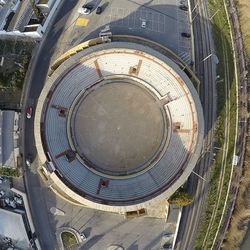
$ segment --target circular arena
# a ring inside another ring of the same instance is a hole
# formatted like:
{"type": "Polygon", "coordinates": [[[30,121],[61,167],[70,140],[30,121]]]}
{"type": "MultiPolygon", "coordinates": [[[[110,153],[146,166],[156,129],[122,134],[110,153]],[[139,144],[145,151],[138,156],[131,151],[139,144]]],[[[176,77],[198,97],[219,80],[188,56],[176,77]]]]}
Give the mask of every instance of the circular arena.
{"type": "Polygon", "coordinates": [[[80,204],[103,210],[119,212],[137,210],[170,197],[187,179],[199,158],[202,146],[204,125],[202,109],[198,95],[190,79],[172,60],[149,47],[134,43],[114,42],[97,45],[80,51],[63,62],[48,79],[39,99],[36,111],[35,124],[35,139],[39,157],[46,168],[47,175],[59,193],[63,193],[80,204]]]}

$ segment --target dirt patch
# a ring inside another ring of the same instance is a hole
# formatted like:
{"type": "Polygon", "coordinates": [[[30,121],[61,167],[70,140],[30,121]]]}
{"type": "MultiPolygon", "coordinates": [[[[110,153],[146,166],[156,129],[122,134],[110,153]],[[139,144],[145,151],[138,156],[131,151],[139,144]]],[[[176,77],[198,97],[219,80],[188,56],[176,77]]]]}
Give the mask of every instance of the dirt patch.
{"type": "Polygon", "coordinates": [[[234,2],[236,2],[239,15],[240,22],[241,26],[242,35],[245,49],[246,49],[248,56],[249,59],[250,55],[250,17],[249,13],[250,5],[250,1],[248,0],[238,0],[234,2]]]}
{"type": "MultiPolygon", "coordinates": [[[[250,201],[249,197],[250,179],[250,164],[245,164],[244,169],[243,175],[241,179],[239,190],[236,202],[234,211],[231,220],[228,232],[227,231],[226,239],[223,244],[223,249],[238,249],[241,243],[248,228],[248,223],[250,220],[250,201]]],[[[250,142],[248,140],[248,153],[247,151],[248,156],[247,158],[249,162],[250,160],[250,152],[249,147],[250,142]]]]}

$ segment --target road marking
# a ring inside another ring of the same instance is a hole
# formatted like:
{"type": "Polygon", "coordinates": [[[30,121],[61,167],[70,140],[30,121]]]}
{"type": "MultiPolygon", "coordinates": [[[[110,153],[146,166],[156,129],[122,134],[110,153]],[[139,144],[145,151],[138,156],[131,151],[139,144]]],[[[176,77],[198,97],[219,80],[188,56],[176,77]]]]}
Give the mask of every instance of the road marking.
{"type": "Polygon", "coordinates": [[[78,26],[82,26],[86,27],[88,25],[89,21],[89,19],[82,18],[78,18],[76,21],[76,25],[78,26]]]}

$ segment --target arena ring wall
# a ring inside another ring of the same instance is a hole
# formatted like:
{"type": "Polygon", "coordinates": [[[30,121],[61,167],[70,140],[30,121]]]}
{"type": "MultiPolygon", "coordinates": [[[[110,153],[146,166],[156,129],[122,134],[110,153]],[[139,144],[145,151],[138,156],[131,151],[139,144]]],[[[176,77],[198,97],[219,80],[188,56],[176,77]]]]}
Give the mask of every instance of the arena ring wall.
{"type": "Polygon", "coordinates": [[[191,81],[183,71],[170,59],[149,47],[133,43],[114,42],[91,47],[77,53],[66,60],[56,69],[46,83],[38,101],[35,119],[35,139],[40,160],[49,167],[48,171],[50,180],[60,190],[79,203],[90,207],[107,211],[122,212],[140,209],[169,197],[185,182],[199,159],[202,147],[204,126],[203,114],[199,97],[191,81]]]}

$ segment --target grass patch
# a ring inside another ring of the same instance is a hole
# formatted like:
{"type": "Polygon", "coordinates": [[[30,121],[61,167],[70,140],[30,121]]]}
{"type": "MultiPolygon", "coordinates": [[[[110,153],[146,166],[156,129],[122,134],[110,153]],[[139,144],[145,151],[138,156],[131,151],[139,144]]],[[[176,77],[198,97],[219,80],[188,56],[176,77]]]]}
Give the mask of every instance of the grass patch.
{"type": "MultiPolygon", "coordinates": [[[[231,41],[229,25],[227,21],[226,13],[224,7],[223,1],[218,0],[214,1],[209,1],[208,5],[210,13],[210,17],[219,8],[220,10],[219,14],[215,15],[212,21],[212,26],[213,36],[216,47],[216,51],[219,62],[217,66],[217,75],[219,75],[221,79],[225,79],[224,51],[226,51],[228,56],[227,61],[229,65],[229,80],[230,85],[229,89],[230,103],[228,103],[229,107],[229,116],[230,126],[228,140],[228,152],[226,156],[226,160],[225,173],[222,185],[221,197],[219,201],[217,196],[219,180],[222,169],[222,164],[223,150],[217,150],[217,154],[211,170],[210,185],[207,196],[205,212],[200,223],[199,234],[196,243],[195,249],[209,249],[211,248],[218,229],[219,223],[222,216],[223,208],[225,204],[227,191],[228,189],[231,172],[236,129],[235,127],[236,119],[236,83],[233,56],[231,45],[231,41]],[[217,204],[217,210],[215,214],[215,218],[204,245],[203,244],[208,227],[214,208],[217,204]]],[[[215,130],[215,146],[219,148],[223,147],[225,138],[226,114],[226,102],[228,97],[226,95],[224,83],[217,83],[217,116],[215,130]]],[[[228,201],[230,200],[230,196],[228,201]]]]}
{"type": "Polygon", "coordinates": [[[76,238],[75,235],[69,232],[62,232],[61,236],[64,247],[67,249],[74,245],[76,245],[78,243],[76,238]]]}

